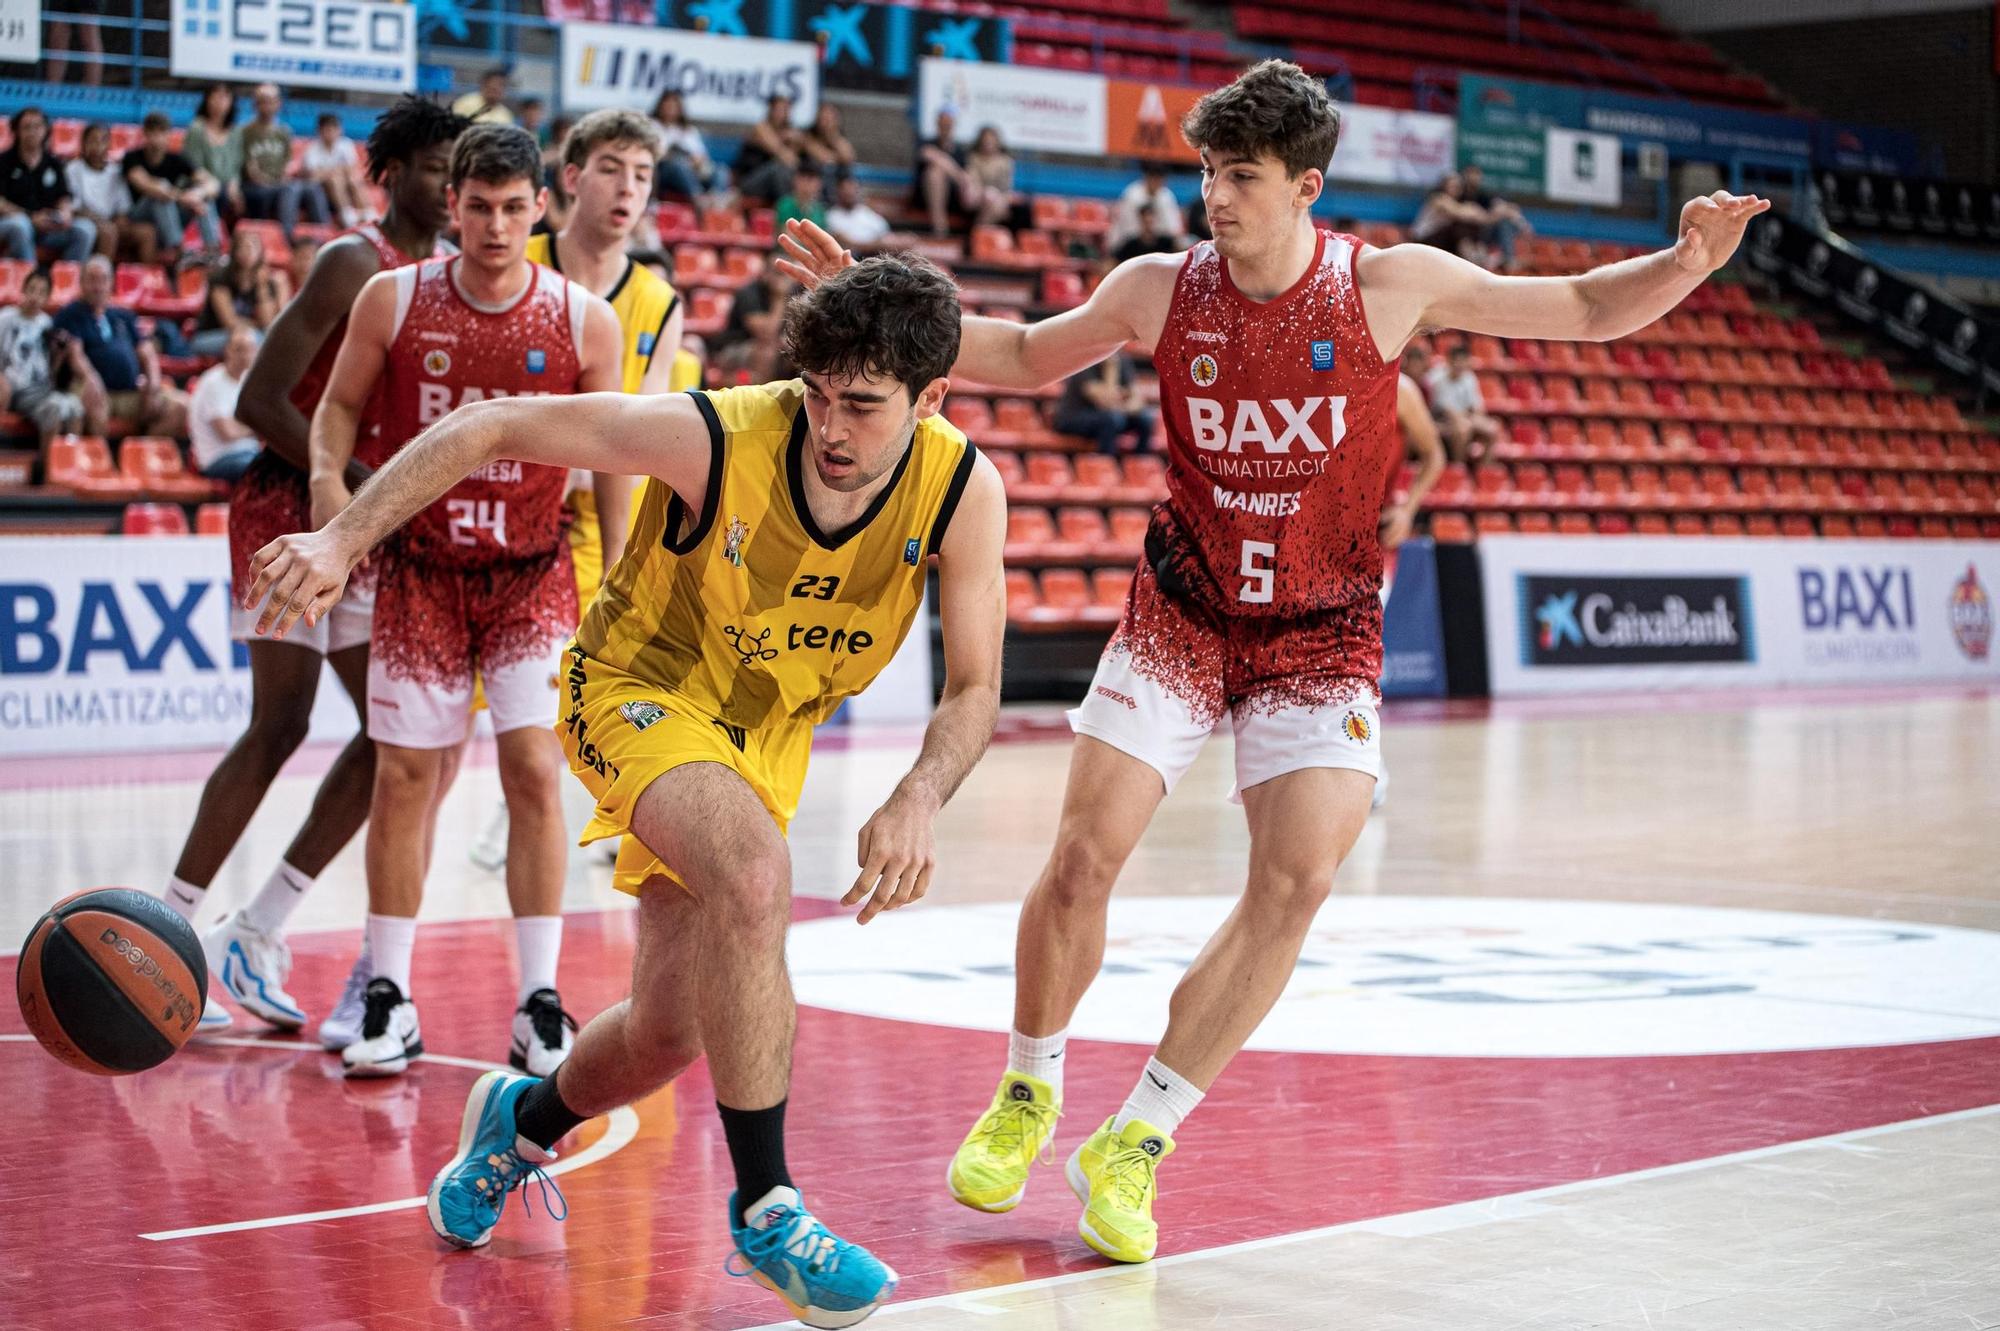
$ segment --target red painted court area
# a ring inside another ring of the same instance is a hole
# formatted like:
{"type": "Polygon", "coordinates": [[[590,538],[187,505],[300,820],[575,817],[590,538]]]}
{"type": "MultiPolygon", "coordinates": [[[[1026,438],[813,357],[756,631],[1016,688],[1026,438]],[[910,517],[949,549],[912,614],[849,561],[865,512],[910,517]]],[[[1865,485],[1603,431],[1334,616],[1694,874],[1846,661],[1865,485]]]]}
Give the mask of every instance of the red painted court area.
{"type": "MultiPolygon", "coordinates": [[[[196,1045],[147,1075],[103,1080],[65,1070],[27,1040],[9,1004],[0,1047],[17,1133],[0,1191],[0,1268],[8,1272],[0,1325],[38,1329],[160,1320],[227,1331],[296,1327],[375,1328],[517,1326],[749,1327],[773,1322],[781,1310],[765,1291],[725,1274],[723,1208],[731,1177],[704,1067],[637,1107],[637,1131],[619,1150],[560,1179],[570,1218],[560,1223],[514,1199],[490,1248],[466,1254],[443,1248],[416,1207],[159,1239],[144,1236],[412,1200],[451,1151],[474,1067],[426,1062],[398,1081],[345,1082],[333,1057],[282,1041],[196,1045]]],[[[2000,1039],[1896,1047],[1721,1057],[1541,1060],[1244,1053],[1181,1133],[1178,1154],[1161,1175],[1162,1254],[1179,1253],[1739,1151],[2000,1102],[2000,1039]]],[[[809,1202],[843,1234],[871,1245],[904,1275],[899,1301],[1087,1269],[1101,1263],[1074,1237],[1075,1204],[1054,1168],[1039,1172],[1024,1204],[1009,1216],[979,1216],[952,1203],[941,1182],[950,1152],[989,1094],[1005,1050],[1002,1036],[802,1009],[790,1117],[791,1163],[809,1202]]],[[[466,1060],[503,1059],[513,984],[508,925],[497,922],[425,926],[414,983],[431,1052],[466,1060]]],[[[623,996],[630,954],[629,915],[572,916],[564,968],[568,1005],[587,1015],[623,996]]],[[[1062,1152],[1117,1106],[1146,1052],[1136,1045],[1072,1043],[1062,1152]]],[[[351,958],[352,934],[299,937],[295,990],[313,1007],[335,992],[351,958]]],[[[607,1131],[601,1120],[567,1146],[572,1155],[607,1131]]]]}

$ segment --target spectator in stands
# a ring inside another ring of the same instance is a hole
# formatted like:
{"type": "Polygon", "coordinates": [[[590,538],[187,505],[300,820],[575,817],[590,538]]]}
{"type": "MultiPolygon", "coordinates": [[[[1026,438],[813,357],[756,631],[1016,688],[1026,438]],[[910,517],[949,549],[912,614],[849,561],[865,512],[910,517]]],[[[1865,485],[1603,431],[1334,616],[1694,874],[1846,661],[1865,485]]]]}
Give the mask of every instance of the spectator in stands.
{"type": "Polygon", "coordinates": [[[803,158],[793,174],[792,189],[776,203],[775,225],[780,231],[793,217],[809,220],[824,229],[828,220],[828,212],[824,199],[824,181],[819,164],[810,158],[803,158]]]}
{"type": "Polygon", "coordinates": [[[110,261],[98,255],[86,260],[81,277],[81,296],[56,314],[56,328],[78,340],[106,390],[110,416],[131,424],[137,432],[179,437],[186,422],[186,396],[163,377],[159,349],[152,338],[141,335],[136,315],[131,310],[111,304],[115,272],[110,261]]]}
{"type": "Polygon", "coordinates": [[[1101,454],[1117,455],[1122,437],[1131,436],[1134,450],[1143,451],[1150,447],[1154,432],[1155,413],[1139,394],[1133,362],[1122,350],[1103,362],[1068,378],[1052,419],[1056,431],[1090,439],[1101,454]]]}
{"type": "Polygon", "coordinates": [[[493,67],[482,75],[477,89],[461,95],[451,105],[452,111],[476,123],[514,124],[514,114],[505,103],[511,72],[507,67],[493,67]]]}
{"type": "Polygon", "coordinates": [[[1000,224],[1006,221],[1016,202],[1015,185],[1016,163],[1005,147],[998,127],[987,125],[980,129],[967,156],[965,169],[977,185],[970,208],[977,224],[1000,224]]]}
{"type": "MultiPolygon", "coordinates": [[[[230,85],[219,83],[208,86],[185,136],[181,152],[193,168],[218,182],[217,207],[232,218],[243,214],[242,174],[244,145],[236,129],[237,95],[230,85]]],[[[210,238],[203,240],[210,253],[220,253],[220,237],[210,238]]],[[[162,235],[163,246],[171,243],[162,235]]]]}
{"type": "Polygon", "coordinates": [[[75,217],[64,164],[46,149],[50,125],[43,111],[31,105],[15,112],[11,120],[13,142],[0,156],[0,249],[10,258],[34,262],[38,247],[50,248],[64,260],[79,261],[91,253],[96,241],[96,226],[87,218],[75,217]]]}
{"type": "Polygon", "coordinates": [[[24,278],[17,304],[0,310],[0,410],[11,410],[32,421],[44,446],[52,436],[67,432],[101,433],[107,416],[104,390],[76,339],[55,330],[47,305],[52,286],[48,271],[36,269],[24,278]],[[57,371],[68,368],[72,392],[57,387],[57,371]]]}
{"type": "Polygon", "coordinates": [[[825,175],[835,184],[851,175],[857,152],[844,133],[839,107],[822,98],[812,125],[799,134],[797,141],[803,159],[817,164],[825,175]]]}
{"type": "Polygon", "coordinates": [[[773,263],[753,282],[746,285],[735,296],[727,323],[713,344],[714,362],[725,370],[748,372],[748,382],[759,383],[790,375],[784,363],[781,335],[785,304],[798,289],[797,283],[773,263]]]}
{"type": "Polygon", "coordinates": [[[547,203],[543,218],[534,225],[533,234],[557,234],[566,223],[574,201],[563,189],[563,151],[570,130],[575,122],[573,117],[556,117],[551,126],[550,141],[543,151],[542,156],[547,203]]]}
{"type": "Polygon", "coordinates": [[[1514,247],[1519,236],[1533,233],[1532,225],[1516,205],[1499,197],[1484,187],[1482,167],[1470,163],[1461,172],[1463,201],[1481,210],[1485,218],[1480,239],[1498,253],[1498,267],[1511,270],[1514,265],[1514,247]]]}
{"type": "Polygon", "coordinates": [[[914,202],[928,212],[933,236],[948,236],[953,209],[970,212],[976,209],[982,189],[965,168],[966,155],[955,139],[956,115],[952,107],[939,108],[933,137],[917,145],[914,202]]]}
{"type": "Polygon", "coordinates": [[[321,248],[320,241],[309,237],[302,237],[291,245],[290,259],[285,272],[289,280],[291,292],[297,293],[301,291],[321,248]]]}
{"type": "Polygon", "coordinates": [[[194,385],[188,408],[190,445],[196,468],[205,477],[232,482],[240,478],[263,448],[251,430],[234,418],[243,378],[250,368],[261,340],[257,332],[247,324],[240,324],[227,333],[222,360],[201,375],[194,385]]]}
{"type": "Polygon", "coordinates": [[[233,233],[228,260],[211,272],[207,292],[191,347],[195,356],[210,357],[222,355],[230,334],[242,327],[260,334],[268,329],[290,297],[292,289],[288,272],[270,267],[261,237],[253,230],[241,227],[233,233]]]}
{"type": "Polygon", "coordinates": [[[278,117],[283,99],[275,83],[258,84],[253,94],[253,119],[238,130],[243,156],[241,179],[245,217],[278,221],[288,241],[293,235],[302,209],[314,223],[323,224],[329,220],[326,196],[315,183],[291,177],[291,131],[278,117]]]}
{"type": "MultiPolygon", "coordinates": [[[[179,255],[186,222],[196,222],[205,253],[220,252],[220,220],[215,206],[223,185],[207,171],[197,167],[187,155],[170,149],[171,120],[163,111],[148,112],[142,123],[142,146],[125,154],[120,163],[132,198],[131,221],[151,227],[160,256],[172,263],[179,255]]],[[[191,128],[186,139],[195,142],[197,130],[191,128]]]]}
{"type": "Polygon", "coordinates": [[[549,129],[546,123],[546,103],[540,97],[527,97],[520,102],[517,122],[519,126],[534,135],[539,146],[547,146],[549,138],[549,129]]]}
{"type": "Polygon", "coordinates": [[[734,169],[736,190],[745,200],[761,206],[768,206],[791,190],[793,173],[802,157],[798,145],[799,132],[791,126],[792,100],[785,95],[773,93],[767,100],[767,115],[753,127],[740,148],[734,169]]]}
{"type": "Polygon", "coordinates": [[[1463,179],[1456,173],[1449,173],[1441,178],[1424,200],[1410,228],[1412,240],[1452,252],[1475,262],[1485,263],[1487,256],[1481,247],[1481,238],[1488,223],[1484,210],[1465,200],[1463,179]]]}
{"type": "Polygon", "coordinates": [[[1422,341],[1412,341],[1406,349],[1401,360],[1401,374],[1416,385],[1428,408],[1430,400],[1429,377],[1436,363],[1428,344],[1422,341]]]}
{"type": "Polygon", "coordinates": [[[1111,227],[1106,240],[1107,249],[1115,254],[1129,241],[1141,234],[1142,226],[1149,223],[1152,237],[1165,243],[1158,248],[1136,251],[1142,253],[1179,250],[1186,246],[1180,205],[1167,185],[1167,171],[1163,163],[1148,161],[1139,164],[1141,177],[1127,185],[1114,206],[1111,227]]]}
{"type": "Polygon", "coordinates": [[[828,210],[826,228],[844,245],[850,247],[866,247],[882,241],[890,232],[890,224],[882,215],[867,204],[858,179],[850,175],[838,181],[834,206],[828,210]]]}
{"type": "Polygon", "coordinates": [[[1156,253],[1172,253],[1184,247],[1175,236],[1159,234],[1155,229],[1156,220],[1152,210],[1146,210],[1138,216],[1138,231],[1127,238],[1113,250],[1113,257],[1120,262],[1142,255],[1156,253]]]}
{"type": "Polygon", "coordinates": [[[356,144],[345,135],[338,115],[328,112],[318,116],[316,137],[305,147],[301,162],[302,179],[320,188],[343,226],[350,229],[362,221],[368,198],[362,178],[356,144]]]}
{"type": "Polygon", "coordinates": [[[1449,349],[1446,365],[1431,367],[1426,383],[1430,405],[1452,459],[1463,464],[1476,460],[1500,437],[1500,426],[1497,420],[1486,412],[1479,380],[1471,365],[1470,345],[1460,340],[1449,349]]]}
{"type": "Polygon", "coordinates": [[[667,151],[656,174],[656,197],[693,202],[715,189],[719,170],[710,158],[701,132],[688,121],[682,93],[670,88],[660,94],[653,111],[653,118],[661,128],[667,151]]]}
{"type": "Polygon", "coordinates": [[[1196,196],[1188,205],[1185,214],[1185,232],[1190,244],[1200,241],[1213,239],[1213,232],[1208,220],[1205,200],[1198,192],[1196,196]]]}
{"type": "MultiPolygon", "coordinates": [[[[114,259],[118,257],[122,226],[131,209],[132,199],[120,167],[109,160],[110,127],[102,122],[92,122],[83,131],[79,156],[66,164],[66,179],[75,215],[91,222],[96,227],[96,251],[114,259]]],[[[141,254],[137,243],[131,245],[139,262],[153,263],[150,235],[141,254]]],[[[129,237],[137,237],[138,228],[124,233],[129,237]]]]}

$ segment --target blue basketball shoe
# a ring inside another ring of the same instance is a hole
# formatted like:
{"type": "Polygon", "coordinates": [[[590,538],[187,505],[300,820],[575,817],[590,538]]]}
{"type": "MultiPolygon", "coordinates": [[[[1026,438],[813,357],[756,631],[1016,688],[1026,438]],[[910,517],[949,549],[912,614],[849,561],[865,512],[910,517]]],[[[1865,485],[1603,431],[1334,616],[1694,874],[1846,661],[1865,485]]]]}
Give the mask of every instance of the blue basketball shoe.
{"type": "Polygon", "coordinates": [[[797,1190],[780,1186],[761,1199],[755,1221],[745,1224],[736,1193],[728,1200],[731,1231],[738,1251],[725,1266],[731,1275],[749,1277],[773,1291],[797,1319],[812,1328],[846,1328],[861,1322],[893,1294],[899,1276],[864,1248],[836,1238],[803,1207],[797,1190]],[[737,1269],[737,1257],[742,1259],[743,1269],[737,1269]]]}
{"type": "Polygon", "coordinates": [[[539,1148],[517,1134],[515,1112],[519,1098],[540,1079],[496,1071],[482,1074],[473,1087],[463,1116],[458,1154],[435,1176],[428,1193],[427,1212],[434,1231],[446,1242],[467,1249],[487,1244],[504,1208],[506,1194],[533,1179],[541,1185],[545,1209],[557,1220],[567,1217],[562,1195],[541,1166],[555,1159],[555,1153],[539,1148]]]}

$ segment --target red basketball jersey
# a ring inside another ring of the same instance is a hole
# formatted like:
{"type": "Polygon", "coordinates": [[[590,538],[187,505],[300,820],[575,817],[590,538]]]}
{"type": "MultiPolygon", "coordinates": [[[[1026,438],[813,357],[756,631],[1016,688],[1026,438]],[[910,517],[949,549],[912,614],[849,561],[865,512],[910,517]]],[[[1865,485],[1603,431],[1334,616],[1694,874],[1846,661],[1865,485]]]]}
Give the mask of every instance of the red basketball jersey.
{"type": "Polygon", "coordinates": [[[1185,259],[1154,354],[1169,442],[1169,495],[1154,513],[1146,549],[1163,587],[1224,616],[1276,617],[1312,614],[1377,597],[1384,566],[1377,533],[1387,475],[1401,449],[1395,414],[1397,367],[1383,361],[1368,329],[1355,279],[1356,237],[1320,231],[1313,262],[1297,283],[1274,301],[1255,303],[1237,290],[1211,241],[1196,245],[1185,259]]]}
{"type": "MultiPolygon", "coordinates": [[[[375,397],[384,452],[392,457],[409,440],[459,406],[486,399],[574,393],[579,383],[587,294],[556,272],[534,264],[525,291],[504,307],[482,306],[465,297],[455,277],[462,258],[452,257],[397,270],[395,330],[375,397]]],[[[410,546],[438,563],[467,568],[548,554],[563,537],[567,470],[557,467],[501,459],[475,472],[414,518],[402,534],[410,546]]]]}

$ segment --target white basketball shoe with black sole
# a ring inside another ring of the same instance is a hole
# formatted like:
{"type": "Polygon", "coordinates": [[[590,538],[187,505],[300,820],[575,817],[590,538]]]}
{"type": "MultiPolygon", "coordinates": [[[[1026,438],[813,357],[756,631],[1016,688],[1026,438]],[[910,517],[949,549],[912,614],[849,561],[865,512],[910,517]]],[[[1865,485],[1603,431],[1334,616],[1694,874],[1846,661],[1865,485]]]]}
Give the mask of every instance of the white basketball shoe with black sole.
{"type": "Polygon", "coordinates": [[[577,1023],[562,1007],[557,991],[545,988],[534,991],[514,1015],[509,1060],[513,1067],[539,1078],[550,1077],[567,1057],[573,1045],[577,1023]]]}
{"type": "Polygon", "coordinates": [[[367,984],[361,1038],[342,1050],[343,1071],[347,1077],[382,1077],[400,1075],[412,1059],[424,1052],[417,1010],[393,980],[378,976],[367,984]]]}

